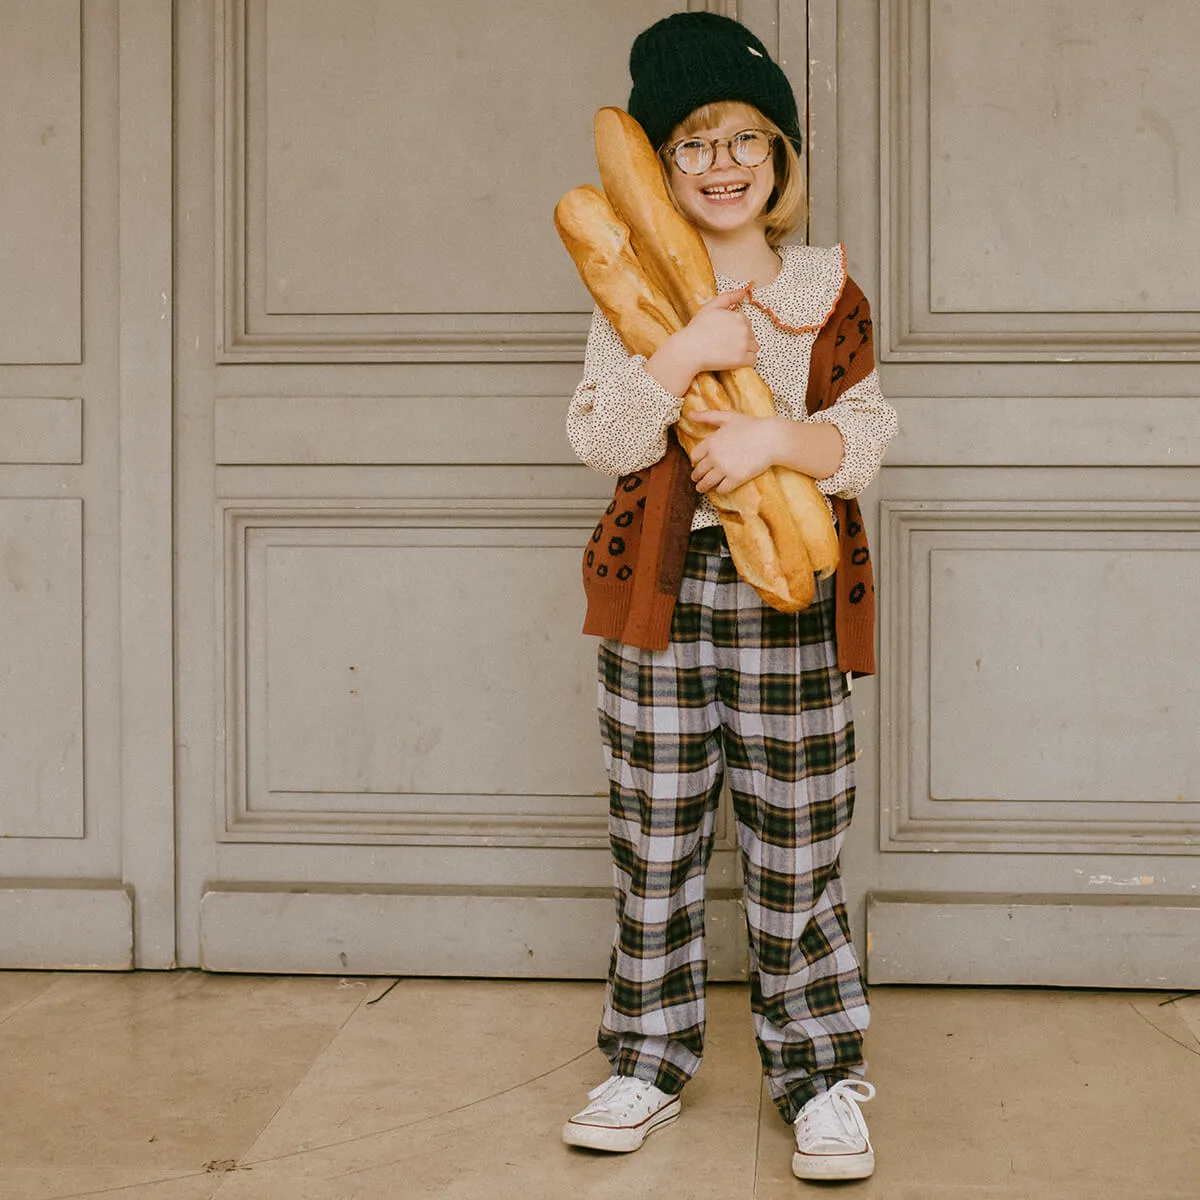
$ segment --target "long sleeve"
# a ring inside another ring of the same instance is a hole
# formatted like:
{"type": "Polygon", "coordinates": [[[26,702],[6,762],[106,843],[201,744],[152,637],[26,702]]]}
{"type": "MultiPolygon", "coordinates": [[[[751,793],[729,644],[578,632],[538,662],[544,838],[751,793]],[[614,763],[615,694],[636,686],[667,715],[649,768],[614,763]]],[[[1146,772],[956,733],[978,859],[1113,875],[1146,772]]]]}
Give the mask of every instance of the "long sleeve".
{"type": "Polygon", "coordinates": [[[869,303],[853,280],[847,279],[832,320],[823,328],[813,348],[808,400],[809,420],[835,425],[843,437],[844,449],[842,464],[832,476],[814,482],[824,494],[854,500],[878,474],[887,445],[899,429],[896,410],[884,400],[875,364],[873,330],[869,303]]]}
{"type": "Polygon", "coordinates": [[[667,447],[667,430],[679,417],[683,401],[664,389],[645,369],[645,357],[628,355],[610,321],[598,309],[594,312],[585,355],[584,375],[570,403],[567,418],[567,434],[573,450],[587,466],[616,477],[647,468],[663,457],[667,447]]]}
{"type": "Polygon", "coordinates": [[[856,497],[872,482],[880,468],[886,447],[898,430],[898,419],[895,409],[883,398],[877,372],[873,368],[866,377],[843,393],[833,405],[810,416],[808,420],[836,425],[844,441],[844,456],[840,467],[832,476],[814,482],[823,493],[849,499],[856,497]]]}

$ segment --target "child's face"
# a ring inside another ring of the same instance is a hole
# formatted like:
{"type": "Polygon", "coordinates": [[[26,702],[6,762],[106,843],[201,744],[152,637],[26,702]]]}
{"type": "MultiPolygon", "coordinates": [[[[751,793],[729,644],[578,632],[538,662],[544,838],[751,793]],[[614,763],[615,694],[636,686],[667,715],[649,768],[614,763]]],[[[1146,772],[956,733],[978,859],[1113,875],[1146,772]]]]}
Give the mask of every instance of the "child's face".
{"type": "MultiPolygon", "coordinates": [[[[731,158],[729,145],[718,145],[713,163],[704,174],[696,175],[685,174],[672,159],[668,159],[668,181],[681,212],[703,232],[720,235],[734,233],[759,220],[769,201],[775,184],[773,154],[757,167],[742,166],[731,158]]],[[[683,133],[678,126],[667,140],[670,147],[682,138],[726,139],[757,124],[751,111],[733,108],[717,126],[683,133]]]]}

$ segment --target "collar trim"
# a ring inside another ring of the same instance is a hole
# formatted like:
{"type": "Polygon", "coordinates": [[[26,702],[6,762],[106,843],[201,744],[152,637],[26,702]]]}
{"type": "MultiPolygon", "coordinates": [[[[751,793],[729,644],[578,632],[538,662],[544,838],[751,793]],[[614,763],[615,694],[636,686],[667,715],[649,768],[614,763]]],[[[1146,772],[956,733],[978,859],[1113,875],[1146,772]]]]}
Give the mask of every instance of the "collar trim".
{"type": "MultiPolygon", "coordinates": [[[[778,277],[764,288],[751,291],[746,301],[766,314],[777,327],[789,333],[802,334],[820,330],[829,319],[841,298],[847,279],[845,246],[841,243],[831,247],[782,246],[784,260],[778,277]]],[[[746,285],[718,276],[719,290],[728,290],[746,285]]]]}

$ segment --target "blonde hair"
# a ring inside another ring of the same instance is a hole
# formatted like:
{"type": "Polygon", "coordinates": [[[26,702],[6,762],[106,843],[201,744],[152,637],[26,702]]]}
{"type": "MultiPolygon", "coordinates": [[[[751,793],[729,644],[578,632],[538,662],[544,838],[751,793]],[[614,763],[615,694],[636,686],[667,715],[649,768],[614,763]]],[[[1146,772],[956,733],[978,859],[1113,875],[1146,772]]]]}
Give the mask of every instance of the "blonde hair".
{"type": "MultiPolygon", "coordinates": [[[[807,201],[804,171],[795,147],[776,123],[755,107],[743,101],[718,101],[699,107],[687,115],[672,131],[667,140],[667,144],[702,129],[713,129],[739,112],[747,113],[755,126],[778,135],[773,150],[775,185],[763,213],[766,240],[774,249],[804,223],[807,217],[807,201]]],[[[664,163],[669,186],[669,167],[664,163]]]]}

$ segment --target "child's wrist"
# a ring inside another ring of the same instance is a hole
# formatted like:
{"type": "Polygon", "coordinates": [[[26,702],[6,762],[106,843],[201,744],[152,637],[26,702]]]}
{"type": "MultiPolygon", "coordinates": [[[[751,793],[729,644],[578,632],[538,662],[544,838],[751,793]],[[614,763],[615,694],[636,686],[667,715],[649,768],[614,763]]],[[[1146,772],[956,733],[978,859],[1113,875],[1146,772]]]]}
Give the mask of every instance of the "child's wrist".
{"type": "Polygon", "coordinates": [[[686,327],[668,338],[667,345],[674,361],[684,370],[690,370],[693,377],[707,368],[702,349],[690,327],[686,327]]]}
{"type": "Polygon", "coordinates": [[[647,369],[666,390],[681,397],[686,392],[697,374],[704,368],[696,362],[697,354],[693,339],[687,336],[685,331],[680,331],[669,338],[648,360],[647,369]]]}

